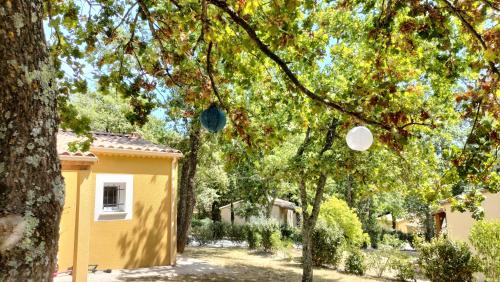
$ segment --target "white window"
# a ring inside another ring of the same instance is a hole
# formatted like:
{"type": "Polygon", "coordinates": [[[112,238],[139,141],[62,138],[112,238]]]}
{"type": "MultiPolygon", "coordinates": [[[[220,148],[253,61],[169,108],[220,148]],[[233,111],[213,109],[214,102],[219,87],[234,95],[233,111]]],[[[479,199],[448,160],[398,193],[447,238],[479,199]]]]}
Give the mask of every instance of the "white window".
{"type": "Polygon", "coordinates": [[[95,212],[95,221],[108,220],[126,220],[132,218],[133,190],[133,175],[115,174],[97,174],[96,177],[95,212]]]}

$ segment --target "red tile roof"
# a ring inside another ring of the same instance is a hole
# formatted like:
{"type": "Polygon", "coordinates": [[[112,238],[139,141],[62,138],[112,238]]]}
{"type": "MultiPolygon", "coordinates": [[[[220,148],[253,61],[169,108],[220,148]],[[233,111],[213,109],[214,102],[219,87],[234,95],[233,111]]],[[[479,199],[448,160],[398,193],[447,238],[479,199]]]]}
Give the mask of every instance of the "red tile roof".
{"type": "Polygon", "coordinates": [[[75,133],[67,131],[59,131],[57,137],[57,151],[60,156],[83,157],[95,157],[95,154],[91,151],[97,151],[100,149],[107,149],[116,150],[118,153],[120,150],[127,151],[135,151],[139,153],[144,152],[144,153],[151,152],[182,155],[181,151],[165,146],[155,144],[142,138],[136,134],[122,134],[98,132],[93,133],[94,140],[90,148],[90,152],[69,152],[68,144],[71,142],[85,139],[81,137],[77,137],[75,133]]]}

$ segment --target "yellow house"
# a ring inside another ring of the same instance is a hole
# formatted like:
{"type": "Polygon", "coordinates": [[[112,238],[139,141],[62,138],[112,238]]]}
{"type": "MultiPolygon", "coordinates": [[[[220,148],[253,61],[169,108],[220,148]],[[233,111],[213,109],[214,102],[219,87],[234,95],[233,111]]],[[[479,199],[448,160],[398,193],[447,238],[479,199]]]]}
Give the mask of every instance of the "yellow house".
{"type": "MultiPolygon", "coordinates": [[[[475,221],[472,217],[471,213],[469,212],[452,211],[450,201],[443,201],[439,210],[434,215],[436,233],[437,235],[446,234],[447,237],[454,240],[468,241],[468,236],[469,238],[471,228],[475,221]]],[[[482,193],[485,198],[481,205],[484,210],[484,219],[489,220],[500,220],[500,193],[491,193],[483,191],[482,193]]]]}
{"type": "MultiPolygon", "coordinates": [[[[421,224],[419,223],[417,219],[411,220],[406,219],[402,218],[396,218],[395,230],[405,233],[412,233],[412,234],[420,232],[422,228],[421,229],[421,224]]],[[[389,212],[388,214],[382,215],[376,218],[379,224],[383,229],[388,230],[394,230],[393,227],[392,216],[389,212]]]]}
{"type": "Polygon", "coordinates": [[[97,265],[97,269],[123,269],[167,265],[174,265],[176,261],[176,214],[175,201],[177,161],[182,155],[180,151],[153,144],[132,134],[95,133],[89,153],[71,153],[68,149],[68,144],[78,139],[72,132],[58,132],[58,152],[66,185],[65,194],[65,203],[61,219],[58,258],[59,272],[72,268],[73,281],[87,281],[87,270],[90,265],[97,265]]]}

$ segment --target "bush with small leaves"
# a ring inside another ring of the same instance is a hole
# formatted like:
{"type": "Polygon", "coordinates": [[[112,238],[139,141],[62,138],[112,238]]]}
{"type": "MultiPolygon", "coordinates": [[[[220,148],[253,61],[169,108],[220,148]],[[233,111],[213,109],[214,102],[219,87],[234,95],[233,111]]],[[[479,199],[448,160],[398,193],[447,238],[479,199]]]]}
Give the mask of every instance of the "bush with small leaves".
{"type": "Polygon", "coordinates": [[[239,225],[233,224],[232,225],[228,225],[226,228],[226,234],[228,239],[236,243],[240,243],[244,241],[245,241],[245,230],[243,225],[239,225]]]}
{"type": "Polygon", "coordinates": [[[385,234],[382,240],[378,244],[378,249],[370,253],[368,261],[368,265],[370,269],[373,269],[378,277],[381,277],[385,271],[391,267],[392,263],[398,260],[403,258],[403,254],[399,251],[403,243],[396,235],[385,234]]]}
{"type": "Polygon", "coordinates": [[[258,219],[253,223],[259,232],[261,236],[262,240],[262,246],[265,252],[274,252],[279,246],[281,240],[281,236],[279,228],[279,225],[277,221],[273,219],[258,219]]]}
{"type": "Polygon", "coordinates": [[[391,269],[393,269],[396,273],[396,277],[401,281],[415,281],[416,272],[415,267],[415,266],[409,259],[399,259],[392,262],[391,269]]]}
{"type": "Polygon", "coordinates": [[[364,274],[366,270],[366,266],[364,260],[364,256],[362,252],[358,250],[353,250],[348,256],[345,263],[345,272],[357,275],[362,275],[364,274]]]}
{"type": "Polygon", "coordinates": [[[282,238],[283,239],[292,239],[293,233],[294,232],[293,227],[288,225],[289,224],[281,224],[280,226],[280,230],[282,238]]]}
{"type": "Polygon", "coordinates": [[[500,281],[500,220],[491,221],[483,220],[475,223],[471,229],[470,240],[471,244],[477,252],[481,262],[485,276],[492,281],[500,281]]]}
{"type": "Polygon", "coordinates": [[[336,267],[341,257],[340,247],[343,241],[344,235],[342,231],[336,224],[329,226],[323,221],[318,221],[313,233],[312,238],[312,256],[314,265],[318,266],[327,265],[331,265],[336,267]]]}
{"type": "Polygon", "coordinates": [[[479,270],[479,261],[474,257],[466,243],[453,241],[442,238],[438,238],[429,243],[425,243],[419,246],[419,257],[418,262],[420,266],[427,278],[434,282],[439,282],[460,281],[467,282],[473,280],[473,273],[479,270]]]}
{"type": "Polygon", "coordinates": [[[301,244],[302,242],[302,230],[299,228],[293,228],[292,238],[291,236],[291,238],[293,242],[297,244],[301,244]]]}
{"type": "Polygon", "coordinates": [[[212,228],[213,236],[214,240],[219,240],[223,239],[225,235],[229,225],[227,223],[218,221],[214,221],[212,224],[212,228]]]}
{"type": "Polygon", "coordinates": [[[258,248],[261,244],[262,238],[257,228],[253,225],[245,225],[246,239],[249,249],[254,249],[258,248]]]}
{"type": "Polygon", "coordinates": [[[270,234],[269,238],[264,239],[263,235],[262,245],[264,249],[265,252],[268,252],[273,253],[282,247],[281,236],[280,232],[275,231],[271,233],[270,234]]]}
{"type": "Polygon", "coordinates": [[[319,218],[325,221],[328,225],[332,225],[337,224],[342,231],[346,239],[346,243],[351,246],[361,246],[365,241],[367,237],[363,233],[362,225],[355,211],[351,208],[348,205],[345,201],[336,197],[331,197],[322,204],[320,211],[319,218]]]}
{"type": "Polygon", "coordinates": [[[208,244],[214,241],[213,224],[212,220],[208,218],[204,218],[206,219],[198,220],[193,220],[191,224],[191,233],[195,241],[201,246],[208,244]]]}

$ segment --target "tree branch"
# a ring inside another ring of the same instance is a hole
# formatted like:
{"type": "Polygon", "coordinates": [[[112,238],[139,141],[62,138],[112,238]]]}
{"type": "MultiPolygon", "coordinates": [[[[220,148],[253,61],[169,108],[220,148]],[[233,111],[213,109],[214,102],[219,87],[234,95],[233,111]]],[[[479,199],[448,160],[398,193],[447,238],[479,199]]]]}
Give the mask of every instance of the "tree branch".
{"type": "MultiPolygon", "coordinates": [[[[325,173],[321,173],[319,180],[318,180],[316,192],[313,204],[313,209],[311,213],[310,220],[311,220],[310,224],[314,227],[314,225],[317,219],[319,214],[321,201],[323,196],[324,188],[326,184],[327,177],[325,173]]],[[[338,120],[334,118],[331,123],[326,134],[325,143],[320,153],[320,157],[321,155],[332,147],[334,139],[336,133],[336,129],[338,124],[338,120]]]]}
{"type": "Polygon", "coordinates": [[[211,52],[213,44],[212,42],[209,42],[206,59],[206,68],[211,84],[214,93],[222,107],[226,110],[227,113],[229,113],[229,109],[225,104],[221,98],[221,97],[215,82],[212,71],[211,56],[211,52]]]}
{"type": "Polygon", "coordinates": [[[482,2],[483,2],[490,7],[496,11],[500,11],[500,8],[495,5],[499,5],[497,3],[493,3],[488,0],[482,0],[482,2]]]}
{"type": "Polygon", "coordinates": [[[431,123],[415,122],[412,121],[412,122],[407,123],[397,128],[399,129],[403,129],[409,126],[415,125],[431,127],[434,125],[431,123]]]}
{"type": "Polygon", "coordinates": [[[483,100],[481,99],[478,103],[476,111],[474,120],[473,125],[469,134],[464,144],[464,146],[462,150],[461,156],[464,154],[467,148],[468,143],[469,143],[473,133],[476,127],[478,121],[481,108],[483,100]]]}
{"type": "MultiPolygon", "coordinates": [[[[301,170],[301,175],[302,173],[301,179],[299,185],[300,197],[302,205],[303,210],[302,211],[304,222],[304,224],[308,224],[309,216],[307,212],[308,201],[307,198],[307,190],[304,176],[304,172],[302,168],[301,170]]],[[[305,150],[309,144],[311,140],[310,136],[311,130],[309,126],[307,129],[305,138],[303,142],[300,147],[299,147],[295,157],[298,159],[301,159],[303,155],[305,150]]]]}
{"type": "MultiPolygon", "coordinates": [[[[475,29],[465,18],[459,10],[459,9],[452,4],[447,0],[442,0],[448,7],[451,11],[451,12],[457,16],[462,23],[477,40],[478,40],[482,47],[484,51],[488,50],[488,48],[485,42],[482,37],[475,29]]],[[[500,74],[494,63],[490,61],[485,58],[492,72],[496,73],[500,78],[500,74]]]]}
{"type": "Polygon", "coordinates": [[[117,26],[116,26],[112,29],[112,33],[114,33],[126,20],[129,14],[132,10],[138,3],[136,1],[126,12],[124,16],[121,19],[117,26]]]}
{"type": "Polygon", "coordinates": [[[228,5],[225,1],[219,0],[207,0],[212,4],[219,8],[230,16],[233,21],[245,30],[248,35],[263,53],[277,64],[297,88],[304,94],[313,100],[336,110],[342,113],[350,116],[369,124],[375,125],[389,131],[391,127],[380,122],[364,117],[361,113],[347,110],[339,104],[329,100],[314,93],[302,84],[294,73],[290,69],[284,61],[272,51],[270,50],[268,46],[263,43],[257,35],[254,29],[230,7],[228,5]]]}
{"type": "MultiPolygon", "coordinates": [[[[140,4],[141,9],[146,17],[147,18],[148,26],[152,35],[158,42],[160,49],[163,58],[166,58],[167,51],[166,51],[164,46],[163,45],[162,40],[158,35],[154,27],[154,24],[151,18],[151,14],[150,14],[148,9],[143,0],[138,0],[139,6],[140,4]]],[[[176,81],[174,79],[170,73],[168,69],[168,66],[164,66],[165,72],[169,78],[174,84],[180,88],[181,88],[181,85],[176,81]]],[[[174,1],[171,2],[175,3],[174,1]]]]}

